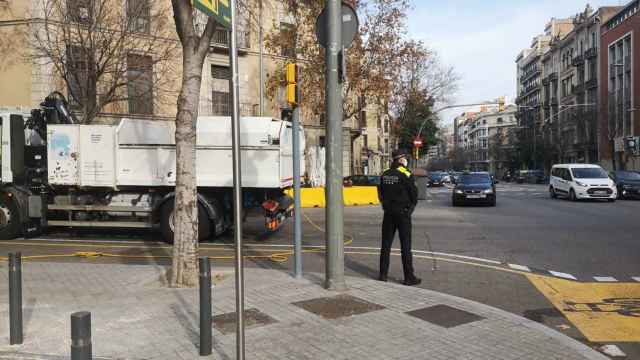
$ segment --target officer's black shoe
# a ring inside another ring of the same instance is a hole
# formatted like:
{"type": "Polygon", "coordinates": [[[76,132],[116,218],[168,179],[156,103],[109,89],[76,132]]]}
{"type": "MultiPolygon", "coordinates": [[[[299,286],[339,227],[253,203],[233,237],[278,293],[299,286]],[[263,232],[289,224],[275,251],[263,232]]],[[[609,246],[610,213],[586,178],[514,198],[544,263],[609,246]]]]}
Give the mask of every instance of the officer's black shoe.
{"type": "Polygon", "coordinates": [[[404,280],[403,284],[407,286],[416,286],[420,284],[421,284],[422,280],[420,278],[414,277],[413,278],[407,279],[404,280]]]}
{"type": "Polygon", "coordinates": [[[386,275],[379,275],[378,280],[383,282],[387,282],[388,280],[386,275]]]}

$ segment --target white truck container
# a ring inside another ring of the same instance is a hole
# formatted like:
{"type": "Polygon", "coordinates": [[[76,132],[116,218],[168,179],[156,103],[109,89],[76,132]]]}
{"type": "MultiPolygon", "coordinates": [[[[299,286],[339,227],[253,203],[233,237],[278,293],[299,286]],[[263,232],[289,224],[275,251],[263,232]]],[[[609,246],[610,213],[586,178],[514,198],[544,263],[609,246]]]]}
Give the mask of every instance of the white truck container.
{"type": "MultiPolygon", "coordinates": [[[[20,114],[0,113],[1,162],[0,207],[0,239],[37,234],[52,226],[134,228],[157,228],[168,242],[173,239],[173,193],[176,177],[175,123],[162,121],[123,119],[116,125],[75,125],[60,107],[58,98],[50,96],[42,110],[34,111],[28,121],[20,114]],[[34,137],[41,141],[29,141],[34,137]]],[[[245,212],[258,207],[264,212],[267,231],[275,231],[292,212],[292,201],[283,191],[292,185],[293,175],[292,130],[290,122],[262,117],[247,117],[240,120],[243,200],[245,212]]],[[[231,121],[229,117],[200,117],[197,122],[196,161],[200,239],[223,233],[232,223],[232,185],[231,121]]],[[[303,135],[301,148],[305,149],[303,135]]]]}

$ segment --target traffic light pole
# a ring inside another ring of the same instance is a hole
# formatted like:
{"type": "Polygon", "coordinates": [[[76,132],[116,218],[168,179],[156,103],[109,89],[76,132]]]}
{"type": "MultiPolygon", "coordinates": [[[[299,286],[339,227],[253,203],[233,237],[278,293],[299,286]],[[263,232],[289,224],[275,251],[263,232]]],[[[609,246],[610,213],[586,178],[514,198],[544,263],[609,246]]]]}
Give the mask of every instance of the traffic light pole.
{"type": "MultiPolygon", "coordinates": [[[[300,165],[301,161],[300,150],[300,110],[299,106],[295,106],[293,110],[293,122],[292,126],[293,140],[293,172],[294,194],[294,274],[295,278],[302,278],[302,243],[301,200],[301,192],[300,165]]],[[[296,86],[296,91],[299,99],[300,91],[299,86],[296,86]]]]}
{"type": "Polygon", "coordinates": [[[326,244],[325,275],[325,285],[327,289],[339,291],[346,289],[344,277],[344,236],[342,179],[343,175],[343,140],[342,131],[343,111],[342,84],[339,78],[339,70],[341,65],[339,61],[339,55],[342,48],[342,2],[338,0],[327,0],[326,5],[327,17],[326,78],[326,112],[327,116],[326,129],[327,142],[326,163],[326,227],[325,240],[326,244]]]}

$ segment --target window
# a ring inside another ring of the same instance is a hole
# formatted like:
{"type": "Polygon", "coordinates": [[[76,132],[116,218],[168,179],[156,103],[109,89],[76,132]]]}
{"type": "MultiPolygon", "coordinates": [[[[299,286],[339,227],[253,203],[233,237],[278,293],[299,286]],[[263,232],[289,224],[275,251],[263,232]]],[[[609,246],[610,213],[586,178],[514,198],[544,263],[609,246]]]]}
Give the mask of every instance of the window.
{"type": "Polygon", "coordinates": [[[326,145],[326,140],[325,136],[319,136],[318,141],[318,145],[321,147],[325,147],[326,145]]]}
{"type": "Polygon", "coordinates": [[[290,23],[280,22],[280,28],[281,38],[283,39],[283,43],[281,45],[281,54],[279,55],[289,58],[295,58],[296,54],[296,50],[295,43],[296,33],[294,25],[290,23]]]}
{"type": "Polygon", "coordinates": [[[134,114],[138,114],[153,115],[153,65],[151,56],[143,56],[131,54],[127,56],[128,91],[129,113],[134,114]]]}
{"type": "Polygon", "coordinates": [[[72,46],[67,49],[67,65],[66,63],[67,73],[68,97],[72,108],[77,109],[88,102],[88,52],[83,47],[72,46]]]}
{"type": "Polygon", "coordinates": [[[321,113],[323,114],[320,114],[319,119],[319,126],[325,126],[326,122],[326,117],[325,113],[321,113]]]}
{"type": "Polygon", "coordinates": [[[212,75],[212,114],[215,116],[231,116],[229,83],[231,76],[230,67],[224,66],[212,65],[211,69],[212,75]]]}
{"type": "Polygon", "coordinates": [[[129,21],[129,30],[135,32],[146,33],[150,33],[150,0],[127,0],[127,17],[129,21]]]}
{"type": "Polygon", "coordinates": [[[502,124],[503,122],[503,118],[499,117],[498,119],[497,117],[497,124],[502,124]]]}
{"type": "Polygon", "coordinates": [[[94,0],[67,0],[67,14],[70,20],[70,21],[80,23],[89,23],[93,17],[94,9],[94,0]]]}

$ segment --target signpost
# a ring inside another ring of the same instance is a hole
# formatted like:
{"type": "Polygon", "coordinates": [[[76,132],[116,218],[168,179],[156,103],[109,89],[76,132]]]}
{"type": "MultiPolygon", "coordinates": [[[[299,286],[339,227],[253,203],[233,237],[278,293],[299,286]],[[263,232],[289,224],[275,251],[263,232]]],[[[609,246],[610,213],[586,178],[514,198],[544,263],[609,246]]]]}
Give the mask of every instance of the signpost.
{"type": "Polygon", "coordinates": [[[325,85],[327,122],[326,127],[327,148],[326,155],[326,227],[325,284],[326,288],[339,291],[346,288],[344,277],[344,233],[342,180],[343,172],[343,138],[342,133],[343,111],[343,83],[345,76],[345,62],[344,49],[350,46],[358,30],[358,20],[354,9],[338,0],[327,0],[323,11],[316,21],[316,35],[320,44],[326,48],[326,80],[325,85]]]}
{"type": "Polygon", "coordinates": [[[192,0],[193,6],[209,16],[213,16],[218,23],[230,31],[229,54],[229,62],[231,70],[230,88],[231,94],[232,159],[233,171],[233,213],[234,221],[236,300],[236,360],[245,360],[244,315],[244,285],[242,235],[242,211],[240,133],[239,85],[238,66],[238,56],[236,6],[236,0],[192,0]]]}
{"type": "Polygon", "coordinates": [[[208,16],[214,17],[218,24],[223,26],[228,29],[231,27],[231,11],[230,0],[192,0],[193,6],[208,16]]]}

